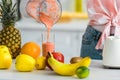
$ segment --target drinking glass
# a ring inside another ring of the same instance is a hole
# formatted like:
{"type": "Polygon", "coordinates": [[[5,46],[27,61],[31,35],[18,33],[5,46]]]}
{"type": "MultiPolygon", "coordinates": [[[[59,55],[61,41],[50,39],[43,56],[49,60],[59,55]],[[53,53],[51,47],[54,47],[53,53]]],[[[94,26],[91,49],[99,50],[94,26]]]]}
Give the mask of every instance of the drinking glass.
{"type": "Polygon", "coordinates": [[[42,54],[43,56],[47,56],[47,55],[49,51],[50,53],[55,51],[55,34],[53,34],[51,33],[49,37],[49,42],[47,39],[47,33],[43,33],[45,34],[42,34],[42,54]]]}

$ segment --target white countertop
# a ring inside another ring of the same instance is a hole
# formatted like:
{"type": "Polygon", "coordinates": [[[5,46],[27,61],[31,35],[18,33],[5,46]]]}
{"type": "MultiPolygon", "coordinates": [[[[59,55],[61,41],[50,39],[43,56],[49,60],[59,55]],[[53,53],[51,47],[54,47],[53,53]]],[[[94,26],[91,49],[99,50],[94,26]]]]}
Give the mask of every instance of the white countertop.
{"type": "MultiPolygon", "coordinates": [[[[88,22],[88,19],[83,19],[85,20],[81,19],[75,19],[69,22],[64,22],[60,23],[60,22],[55,24],[52,29],[53,30],[63,30],[76,31],[84,31],[87,26],[88,22]]],[[[22,18],[21,20],[16,23],[16,28],[23,29],[34,29],[41,30],[46,29],[44,25],[43,24],[38,22],[31,18],[22,18]]]]}
{"type": "MultiPolygon", "coordinates": [[[[16,65],[12,64],[11,68],[4,70],[0,70],[0,80],[81,80],[79,79],[74,76],[62,76],[58,75],[52,71],[48,70],[49,69],[43,70],[34,70],[31,72],[20,72],[16,71],[15,66],[16,65]]],[[[107,69],[103,68],[103,65],[101,60],[92,60],[92,62],[89,68],[90,68],[90,73],[89,77],[88,77],[84,79],[80,79],[83,80],[120,80],[120,69],[107,69]]]]}

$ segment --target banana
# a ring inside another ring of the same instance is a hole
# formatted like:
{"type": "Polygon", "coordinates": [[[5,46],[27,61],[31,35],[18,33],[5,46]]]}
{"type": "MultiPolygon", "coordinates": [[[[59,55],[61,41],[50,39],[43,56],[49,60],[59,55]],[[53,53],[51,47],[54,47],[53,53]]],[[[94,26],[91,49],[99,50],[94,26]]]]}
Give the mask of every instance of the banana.
{"type": "Polygon", "coordinates": [[[52,54],[50,53],[47,54],[49,55],[48,62],[51,67],[52,67],[53,71],[60,75],[66,76],[70,76],[74,75],[77,68],[81,66],[84,66],[89,67],[89,66],[91,62],[91,58],[90,57],[86,57],[81,60],[79,61],[81,62],[70,64],[68,64],[60,62],[55,59],[54,58],[52,54]]]}

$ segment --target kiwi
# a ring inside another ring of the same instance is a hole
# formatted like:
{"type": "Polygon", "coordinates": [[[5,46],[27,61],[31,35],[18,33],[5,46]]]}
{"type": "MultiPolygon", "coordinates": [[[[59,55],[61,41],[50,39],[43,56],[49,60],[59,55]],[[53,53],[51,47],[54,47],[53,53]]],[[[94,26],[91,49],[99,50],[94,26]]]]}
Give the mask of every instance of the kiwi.
{"type": "Polygon", "coordinates": [[[82,58],[83,57],[72,57],[70,61],[70,63],[73,63],[71,64],[79,62],[82,58]]]}

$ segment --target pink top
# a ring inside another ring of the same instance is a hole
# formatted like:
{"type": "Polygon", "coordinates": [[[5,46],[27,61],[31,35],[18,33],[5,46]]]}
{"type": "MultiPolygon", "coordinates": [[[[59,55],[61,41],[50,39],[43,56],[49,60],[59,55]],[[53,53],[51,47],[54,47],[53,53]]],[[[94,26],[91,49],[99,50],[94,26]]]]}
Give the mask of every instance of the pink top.
{"type": "Polygon", "coordinates": [[[100,30],[98,31],[102,31],[102,34],[95,48],[98,49],[103,49],[103,45],[105,41],[105,40],[111,33],[114,33],[115,36],[120,35],[120,0],[88,0],[87,9],[88,9],[88,13],[90,21],[89,24],[93,26],[95,28],[100,30]],[[112,32],[111,31],[112,28],[112,32]]]}

